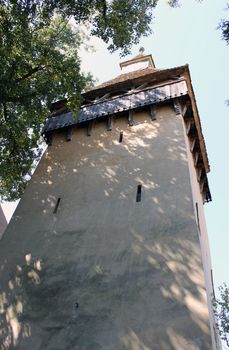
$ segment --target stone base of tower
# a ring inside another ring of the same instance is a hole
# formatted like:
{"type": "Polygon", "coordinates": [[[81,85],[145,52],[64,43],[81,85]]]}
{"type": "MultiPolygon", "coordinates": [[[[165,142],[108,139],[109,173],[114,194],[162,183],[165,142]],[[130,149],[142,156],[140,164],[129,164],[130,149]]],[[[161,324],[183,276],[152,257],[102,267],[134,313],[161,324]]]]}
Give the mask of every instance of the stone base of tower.
{"type": "Polygon", "coordinates": [[[45,153],[30,183],[0,244],[1,287],[0,292],[0,333],[2,349],[38,350],[185,350],[212,350],[208,311],[198,229],[194,212],[182,118],[176,115],[172,107],[168,105],[157,108],[156,120],[151,121],[148,112],[134,113],[134,126],[129,127],[125,118],[115,119],[112,131],[107,131],[104,122],[95,122],[91,136],[87,137],[83,128],[74,129],[71,142],[66,142],[63,134],[56,134],[52,145],[45,153]],[[140,201],[135,201],[139,185],[141,185],[140,201]],[[120,143],[120,132],[123,136],[120,143]]]}

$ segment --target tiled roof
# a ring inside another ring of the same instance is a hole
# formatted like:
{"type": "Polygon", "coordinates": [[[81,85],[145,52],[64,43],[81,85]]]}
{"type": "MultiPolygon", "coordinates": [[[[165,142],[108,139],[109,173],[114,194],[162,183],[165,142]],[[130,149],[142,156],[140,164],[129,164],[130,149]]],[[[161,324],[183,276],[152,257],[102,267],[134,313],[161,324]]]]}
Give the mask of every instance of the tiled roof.
{"type": "Polygon", "coordinates": [[[94,88],[91,90],[96,90],[98,89],[107,87],[122,82],[129,80],[130,80],[153,73],[157,71],[161,71],[160,69],[156,69],[151,67],[146,67],[148,68],[138,70],[120,75],[113,79],[105,82],[99,85],[98,85],[94,88]]]}
{"type": "Polygon", "coordinates": [[[54,116],[48,119],[43,129],[42,133],[45,134],[52,131],[66,127],[75,125],[106,116],[118,114],[128,110],[132,110],[157,103],[161,103],[167,100],[178,97],[188,95],[187,86],[184,80],[168,83],[163,86],[153,88],[149,88],[142,91],[137,91],[113,98],[83,106],[80,108],[78,118],[75,118],[72,112],[64,112],[58,115],[58,117],[54,116]]]}
{"type": "Polygon", "coordinates": [[[158,69],[151,67],[146,68],[123,74],[120,75],[113,79],[96,86],[81,95],[85,98],[89,100],[104,94],[108,92],[113,92],[118,91],[124,89],[129,89],[133,85],[140,85],[147,82],[154,82],[159,84],[167,80],[172,76],[176,76],[183,74],[184,70],[188,68],[188,65],[187,65],[166,69],[158,69]]]}

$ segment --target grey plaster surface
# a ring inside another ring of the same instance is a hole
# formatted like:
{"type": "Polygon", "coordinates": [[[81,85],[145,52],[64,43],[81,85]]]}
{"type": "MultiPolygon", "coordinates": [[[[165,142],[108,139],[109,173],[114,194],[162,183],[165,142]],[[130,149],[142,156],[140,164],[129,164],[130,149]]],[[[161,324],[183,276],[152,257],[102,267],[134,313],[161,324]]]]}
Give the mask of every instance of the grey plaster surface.
{"type": "Polygon", "coordinates": [[[135,113],[134,118],[136,125],[129,127],[125,118],[115,120],[113,131],[106,131],[106,124],[98,121],[92,129],[92,136],[87,137],[84,128],[75,129],[71,142],[66,142],[63,134],[56,134],[52,147],[48,148],[34,174],[0,244],[0,329],[1,349],[36,350],[116,350],[211,350],[211,343],[206,296],[198,233],[193,206],[187,158],[184,139],[182,121],[173,111],[172,107],[158,107],[156,121],[151,121],[147,112],[135,113]],[[140,202],[136,203],[136,193],[138,184],[142,184],[142,197],[140,202]],[[61,198],[56,214],[52,213],[58,198],[61,198]],[[123,131],[123,142],[119,144],[119,134],[123,131]]]}

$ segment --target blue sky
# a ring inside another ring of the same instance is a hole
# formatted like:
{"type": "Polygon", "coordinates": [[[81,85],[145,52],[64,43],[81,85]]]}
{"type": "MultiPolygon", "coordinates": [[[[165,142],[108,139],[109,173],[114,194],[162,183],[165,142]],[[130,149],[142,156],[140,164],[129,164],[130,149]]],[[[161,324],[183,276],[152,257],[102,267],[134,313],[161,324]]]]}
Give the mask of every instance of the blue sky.
{"type": "MultiPolygon", "coordinates": [[[[221,40],[220,31],[216,29],[221,18],[226,17],[226,0],[204,0],[200,3],[194,0],[181,1],[181,8],[171,9],[165,2],[161,0],[155,12],[155,17],[153,21],[153,35],[142,39],[139,45],[133,47],[131,55],[121,60],[124,60],[137,54],[140,46],[144,46],[146,54],[152,54],[157,68],[166,68],[189,64],[195,93],[212,172],[208,175],[213,201],[205,205],[205,210],[209,236],[215,285],[216,288],[225,281],[229,285],[228,269],[229,265],[229,225],[228,221],[229,215],[227,199],[229,195],[228,185],[229,163],[227,152],[229,123],[229,108],[225,104],[225,100],[229,98],[228,83],[229,74],[228,70],[229,52],[225,42],[221,40]]],[[[112,78],[120,73],[119,65],[120,58],[118,53],[110,54],[106,49],[105,44],[98,39],[94,39],[90,42],[95,46],[95,52],[91,53],[81,50],[82,66],[85,71],[89,71],[102,82],[112,78]]]]}

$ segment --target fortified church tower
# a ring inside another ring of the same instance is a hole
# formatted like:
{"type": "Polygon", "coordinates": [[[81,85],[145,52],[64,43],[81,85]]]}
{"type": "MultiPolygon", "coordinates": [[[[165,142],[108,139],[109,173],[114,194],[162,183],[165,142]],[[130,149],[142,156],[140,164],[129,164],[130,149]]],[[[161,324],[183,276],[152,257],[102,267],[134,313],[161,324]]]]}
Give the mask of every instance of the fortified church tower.
{"type": "Polygon", "coordinates": [[[157,69],[151,56],[141,52],[138,56],[121,64],[121,75],[83,94],[84,101],[77,120],[66,108],[66,101],[60,101],[53,104],[50,117],[43,130],[48,146],[0,243],[0,325],[1,349],[46,350],[198,350],[220,349],[217,336],[211,304],[213,288],[210,257],[203,208],[203,203],[211,200],[207,177],[209,165],[189,71],[188,65],[167,69],[157,69]]]}

